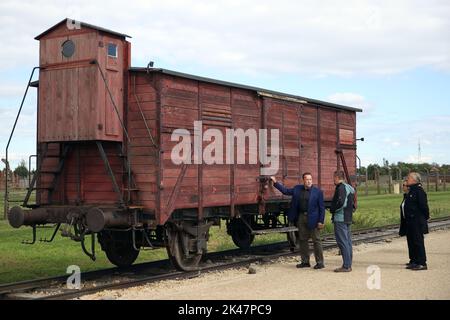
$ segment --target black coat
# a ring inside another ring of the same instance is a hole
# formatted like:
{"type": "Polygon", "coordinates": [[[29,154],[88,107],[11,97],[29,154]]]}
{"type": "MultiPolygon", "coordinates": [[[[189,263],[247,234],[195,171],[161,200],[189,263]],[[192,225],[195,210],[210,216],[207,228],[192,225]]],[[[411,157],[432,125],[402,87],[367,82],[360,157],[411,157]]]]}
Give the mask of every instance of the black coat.
{"type": "Polygon", "coordinates": [[[406,236],[407,232],[407,230],[406,219],[405,219],[402,206],[404,201],[406,201],[406,199],[408,195],[407,193],[404,193],[403,198],[403,200],[400,206],[400,226],[399,235],[402,237],[406,236]]]}
{"type": "Polygon", "coordinates": [[[428,227],[428,220],[430,217],[427,195],[420,184],[416,184],[409,187],[409,193],[405,195],[405,218],[401,217],[400,236],[406,235],[406,231],[409,224],[418,224],[421,228],[423,234],[427,234],[429,232],[428,227]]]}

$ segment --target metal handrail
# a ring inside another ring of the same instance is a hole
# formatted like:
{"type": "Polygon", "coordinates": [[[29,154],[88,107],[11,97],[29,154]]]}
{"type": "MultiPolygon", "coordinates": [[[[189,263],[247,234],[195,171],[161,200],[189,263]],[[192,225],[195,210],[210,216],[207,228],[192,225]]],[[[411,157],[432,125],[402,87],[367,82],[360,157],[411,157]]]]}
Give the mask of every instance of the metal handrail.
{"type": "Polygon", "coordinates": [[[32,70],[26,89],[20,105],[19,111],[18,112],[11,132],[8,141],[5,152],[5,157],[4,161],[6,166],[5,187],[5,192],[4,199],[5,197],[4,210],[4,216],[6,220],[8,209],[8,179],[9,169],[8,154],[9,146],[13,136],[20,115],[23,107],[24,102],[26,98],[34,73],[36,69],[40,69],[40,67],[34,67],[32,70]]]}

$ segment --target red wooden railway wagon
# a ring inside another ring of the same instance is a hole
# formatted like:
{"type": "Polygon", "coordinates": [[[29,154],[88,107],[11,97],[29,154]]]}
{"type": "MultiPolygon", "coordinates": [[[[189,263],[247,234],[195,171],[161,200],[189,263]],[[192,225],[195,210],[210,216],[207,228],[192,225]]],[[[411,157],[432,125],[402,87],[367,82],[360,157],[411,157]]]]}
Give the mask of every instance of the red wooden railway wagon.
{"type": "MultiPolygon", "coordinates": [[[[131,265],[142,247],[165,247],[175,266],[183,270],[196,268],[202,255],[206,252],[209,228],[225,218],[228,232],[237,246],[245,248],[250,246],[255,235],[283,231],[294,245],[296,228],[288,225],[284,214],[290,201],[271,186],[268,175],[261,175],[263,165],[259,160],[254,164],[175,164],[170,157],[177,142],[170,138],[175,130],[182,128],[195,141],[194,121],[201,121],[200,134],[214,128],[225,134],[227,129],[279,129],[280,151],[278,177],[287,187],[300,183],[302,172],[311,172],[317,185],[323,189],[327,200],[331,199],[334,188],[332,177],[334,171],[344,169],[349,180],[356,175],[356,113],[362,110],[307,98],[150,67],[131,68],[131,49],[126,35],[87,24],[65,19],[37,37],[40,42],[39,80],[28,84],[38,88],[37,170],[23,204],[8,211],[8,218],[13,227],[32,226],[35,242],[37,225],[55,224],[55,234],[62,225],[62,235],[81,242],[84,252],[95,259],[95,234],[111,262],[119,266],[131,265]],[[30,194],[36,191],[36,203],[30,204],[30,194]],[[86,249],[85,240],[91,235],[91,249],[86,249]]],[[[248,143],[243,150],[234,145],[235,154],[244,152],[247,160],[258,151],[248,143]]],[[[203,140],[202,148],[210,143],[203,140]]]]}

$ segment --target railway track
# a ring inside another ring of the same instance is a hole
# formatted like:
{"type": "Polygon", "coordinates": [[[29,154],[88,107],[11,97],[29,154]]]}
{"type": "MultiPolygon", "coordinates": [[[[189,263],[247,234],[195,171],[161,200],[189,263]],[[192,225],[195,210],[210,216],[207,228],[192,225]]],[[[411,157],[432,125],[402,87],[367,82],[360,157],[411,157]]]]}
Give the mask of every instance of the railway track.
{"type": "MultiPolygon", "coordinates": [[[[18,299],[53,300],[72,299],[104,290],[122,289],[150,283],[163,280],[174,279],[192,278],[204,273],[238,267],[247,266],[252,263],[261,262],[267,262],[283,257],[295,256],[299,253],[291,251],[287,242],[256,246],[246,250],[236,249],[219,252],[210,253],[206,256],[206,260],[201,262],[199,271],[184,272],[178,271],[173,268],[169,260],[163,260],[145,263],[137,264],[125,269],[113,268],[81,273],[82,289],[68,289],[66,284],[68,275],[43,279],[0,285],[0,299],[18,299]]],[[[398,225],[390,225],[386,226],[356,230],[353,233],[353,244],[370,243],[398,237],[398,225]]],[[[450,217],[432,219],[429,225],[430,231],[442,229],[450,227],[450,217]]],[[[324,251],[338,247],[332,234],[327,234],[323,236],[324,251]]]]}

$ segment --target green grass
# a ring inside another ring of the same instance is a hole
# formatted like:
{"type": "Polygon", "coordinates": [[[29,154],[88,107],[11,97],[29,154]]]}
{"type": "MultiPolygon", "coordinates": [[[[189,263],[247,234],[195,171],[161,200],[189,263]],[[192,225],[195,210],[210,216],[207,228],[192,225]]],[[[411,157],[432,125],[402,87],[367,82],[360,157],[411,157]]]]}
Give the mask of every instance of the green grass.
{"type": "MultiPolygon", "coordinates": [[[[82,271],[89,271],[103,268],[112,267],[98,244],[97,249],[97,261],[93,262],[82,253],[80,244],[57,235],[53,243],[37,243],[33,245],[24,245],[20,242],[25,239],[31,239],[31,228],[14,229],[4,220],[0,220],[0,283],[4,283],[65,274],[68,266],[73,265],[78,265],[82,271]]],[[[359,198],[359,208],[354,217],[355,223],[353,229],[399,223],[399,206],[402,199],[402,195],[377,195],[359,198]]],[[[431,213],[432,217],[446,216],[450,214],[450,191],[448,192],[433,192],[428,194],[431,213]]],[[[225,223],[220,227],[211,227],[208,249],[210,252],[236,248],[226,233],[225,223]]],[[[164,248],[151,251],[142,251],[139,257],[138,262],[168,258],[164,248]]],[[[256,237],[254,244],[260,244],[286,240],[286,236],[282,234],[272,234],[256,237]]],[[[330,220],[330,215],[327,211],[327,221],[324,233],[331,233],[333,229],[330,220]]],[[[38,239],[43,236],[51,237],[52,229],[38,230],[38,239]]],[[[3,194],[2,196],[0,212],[3,218],[3,194]]]]}

